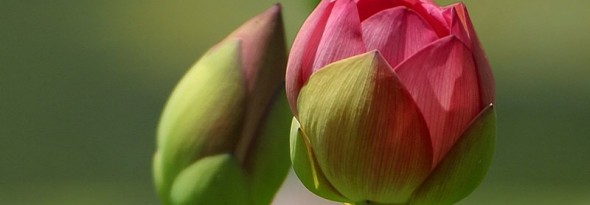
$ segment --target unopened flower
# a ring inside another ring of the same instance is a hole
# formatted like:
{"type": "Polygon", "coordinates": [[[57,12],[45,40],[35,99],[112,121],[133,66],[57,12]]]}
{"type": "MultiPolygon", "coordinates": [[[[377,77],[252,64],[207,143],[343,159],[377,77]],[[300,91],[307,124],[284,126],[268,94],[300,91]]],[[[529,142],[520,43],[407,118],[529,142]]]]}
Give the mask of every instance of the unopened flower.
{"type": "Polygon", "coordinates": [[[269,204],[289,170],[288,153],[288,141],[282,131],[287,130],[289,125],[288,108],[282,85],[286,62],[286,52],[280,6],[276,5],[247,22],[221,42],[209,50],[188,72],[178,84],[167,103],[162,115],[157,134],[157,151],[154,158],[154,172],[156,184],[162,203],[169,205],[218,204],[238,205],[259,204],[269,204]]]}
{"type": "Polygon", "coordinates": [[[291,156],[295,171],[306,187],[316,194],[329,199],[351,203],[401,204],[453,204],[468,195],[482,180],[490,164],[495,138],[494,85],[490,68],[463,3],[441,8],[429,0],[323,0],[308,18],[300,30],[293,45],[289,58],[286,79],[287,94],[291,108],[296,116],[293,122],[291,141],[291,156]]]}

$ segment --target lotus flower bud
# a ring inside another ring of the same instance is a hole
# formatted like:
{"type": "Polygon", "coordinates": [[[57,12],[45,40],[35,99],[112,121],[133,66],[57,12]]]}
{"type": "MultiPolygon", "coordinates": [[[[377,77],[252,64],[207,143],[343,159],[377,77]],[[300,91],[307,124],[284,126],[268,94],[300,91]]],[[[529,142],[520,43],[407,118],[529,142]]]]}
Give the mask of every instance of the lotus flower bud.
{"type": "Polygon", "coordinates": [[[291,136],[291,158],[295,172],[306,187],[318,195],[332,200],[356,204],[453,204],[471,193],[483,178],[491,161],[495,137],[494,84],[490,68],[464,5],[460,3],[441,8],[430,0],[323,0],[307,19],[297,35],[289,57],[286,78],[286,87],[289,103],[294,114],[291,136]]]}
{"type": "Polygon", "coordinates": [[[176,205],[211,204],[245,205],[252,204],[269,204],[289,170],[288,141],[282,131],[289,129],[288,103],[284,95],[283,78],[286,65],[286,49],[282,22],[279,5],[276,5],[248,21],[221,42],[204,54],[182,79],[174,90],[163,111],[157,133],[157,151],[154,157],[154,175],[157,189],[163,204],[176,205]]]}

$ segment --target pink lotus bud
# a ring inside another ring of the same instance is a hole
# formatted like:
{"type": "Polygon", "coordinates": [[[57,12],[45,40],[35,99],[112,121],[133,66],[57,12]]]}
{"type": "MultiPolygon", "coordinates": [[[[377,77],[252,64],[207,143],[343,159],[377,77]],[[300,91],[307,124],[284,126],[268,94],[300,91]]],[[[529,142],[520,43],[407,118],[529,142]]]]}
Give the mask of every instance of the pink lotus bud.
{"type": "Polygon", "coordinates": [[[430,0],[323,0],[305,22],[295,40],[289,58],[286,77],[286,87],[290,106],[296,117],[292,134],[292,160],[296,172],[308,189],[329,199],[351,203],[370,202],[385,204],[453,204],[469,194],[481,181],[491,160],[495,135],[494,84],[491,71],[464,5],[460,3],[441,8],[430,0]]]}

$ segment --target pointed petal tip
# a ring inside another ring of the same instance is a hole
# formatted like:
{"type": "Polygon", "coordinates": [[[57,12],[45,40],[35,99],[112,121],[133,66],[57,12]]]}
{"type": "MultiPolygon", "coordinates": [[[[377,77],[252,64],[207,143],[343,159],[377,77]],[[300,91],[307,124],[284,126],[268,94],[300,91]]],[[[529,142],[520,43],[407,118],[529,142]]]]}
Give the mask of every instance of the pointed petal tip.
{"type": "Polygon", "coordinates": [[[381,66],[377,66],[380,65],[386,65],[391,67],[386,60],[382,53],[382,52],[377,49],[374,49],[362,54],[355,56],[352,57],[359,58],[370,58],[373,64],[379,68],[384,68],[381,66]]]}
{"type": "Polygon", "coordinates": [[[466,19],[467,18],[465,15],[464,10],[455,6],[451,6],[450,8],[449,6],[450,18],[450,27],[451,35],[453,35],[460,39],[462,41],[463,41],[466,46],[472,51],[473,47],[472,37],[470,33],[468,23],[466,19]]]}
{"type": "Polygon", "coordinates": [[[282,4],[278,2],[274,4],[273,5],[270,9],[274,9],[278,11],[279,13],[282,9],[282,4]]]}
{"type": "Polygon", "coordinates": [[[272,6],[253,18],[249,21],[260,22],[261,22],[267,25],[265,26],[272,27],[278,23],[276,22],[281,21],[281,19],[282,7],[280,3],[277,3],[272,5],[272,6]]]}
{"type": "Polygon", "coordinates": [[[477,120],[479,117],[489,115],[491,113],[495,113],[495,104],[493,103],[489,103],[475,118],[474,120],[477,120]]]}
{"type": "Polygon", "coordinates": [[[253,17],[245,22],[232,33],[227,38],[259,38],[266,35],[256,35],[256,33],[263,32],[280,30],[282,25],[281,10],[282,12],[281,5],[278,3],[272,6],[261,13],[253,17]]]}
{"type": "Polygon", "coordinates": [[[370,56],[374,59],[372,60],[378,60],[379,57],[382,57],[382,55],[380,51],[376,49],[372,49],[374,50],[371,50],[364,54],[361,55],[365,55],[370,56]]]}
{"type": "Polygon", "coordinates": [[[269,8],[263,12],[260,16],[270,16],[271,18],[275,18],[281,14],[282,10],[282,5],[279,3],[275,3],[269,8]]]}
{"type": "MultiPolygon", "coordinates": [[[[249,92],[260,88],[259,81],[267,77],[260,75],[266,75],[274,72],[264,71],[270,69],[277,70],[276,74],[282,73],[285,66],[281,64],[286,63],[286,52],[285,35],[283,27],[283,23],[280,6],[274,5],[259,14],[248,20],[235,30],[223,40],[238,39],[242,40],[241,55],[241,64],[242,68],[249,92]]],[[[283,76],[276,76],[271,79],[279,79],[283,76]]],[[[279,81],[271,80],[271,85],[279,81]]]]}

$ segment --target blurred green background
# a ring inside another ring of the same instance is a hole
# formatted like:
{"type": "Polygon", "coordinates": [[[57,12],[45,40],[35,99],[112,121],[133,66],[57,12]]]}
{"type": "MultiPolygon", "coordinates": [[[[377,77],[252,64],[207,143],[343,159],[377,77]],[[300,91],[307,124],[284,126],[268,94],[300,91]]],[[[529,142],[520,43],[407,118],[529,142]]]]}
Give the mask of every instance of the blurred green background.
{"type": "MultiPolygon", "coordinates": [[[[151,181],[150,165],[155,141],[154,133],[161,109],[176,82],[202,53],[244,21],[273,4],[275,0],[231,0],[221,1],[187,0],[158,1],[152,0],[90,1],[59,0],[44,1],[0,0],[0,204],[26,205],[31,204],[136,204],[141,205],[158,204],[151,181]]],[[[519,205],[590,204],[590,20],[590,1],[580,0],[551,1],[547,0],[474,0],[465,2],[492,65],[497,83],[498,141],[495,159],[487,177],[480,187],[460,205],[519,205]]],[[[283,1],[288,43],[292,40],[302,22],[313,7],[312,3],[299,0],[283,1]]],[[[291,175],[274,204],[330,204],[307,193],[291,175]]],[[[445,5],[454,1],[437,1],[445,5]]]]}

